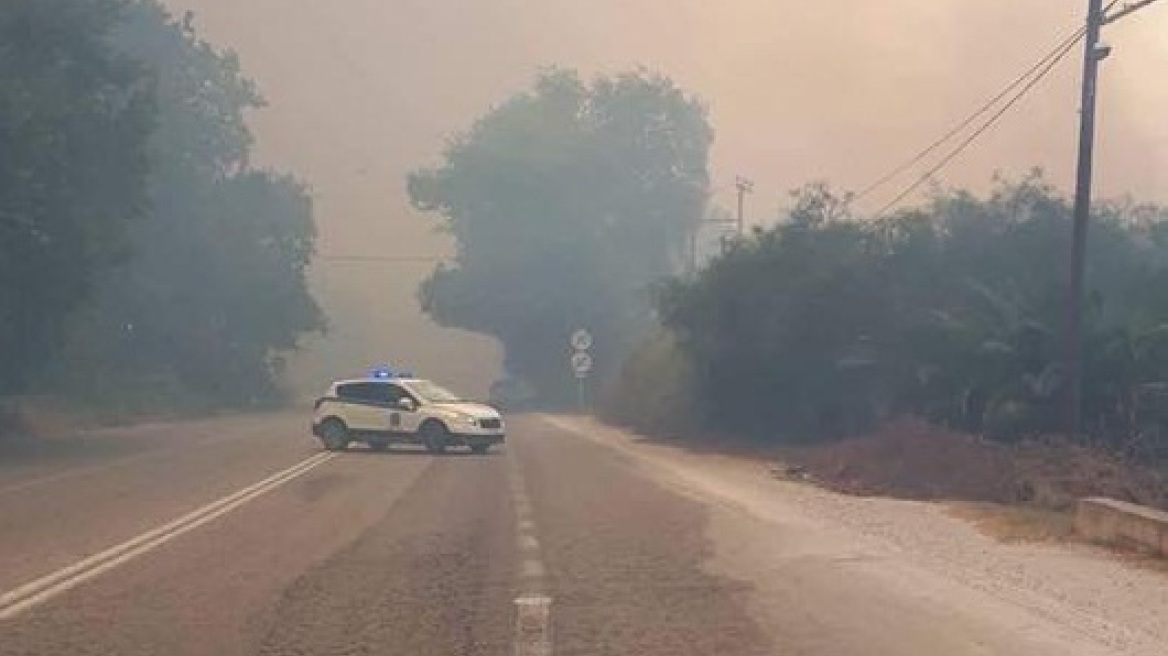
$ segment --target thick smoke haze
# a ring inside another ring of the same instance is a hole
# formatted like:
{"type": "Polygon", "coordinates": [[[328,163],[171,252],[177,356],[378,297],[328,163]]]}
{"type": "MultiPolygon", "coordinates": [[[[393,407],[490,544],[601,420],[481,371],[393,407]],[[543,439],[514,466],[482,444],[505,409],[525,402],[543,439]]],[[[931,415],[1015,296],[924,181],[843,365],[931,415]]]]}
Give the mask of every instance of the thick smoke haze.
{"type": "MultiPolygon", "coordinates": [[[[789,189],[818,178],[844,189],[859,189],[938,136],[1035,61],[1080,24],[1086,3],[1079,0],[938,0],[803,2],[774,0],[167,0],[176,13],[191,9],[203,36],[239,53],[245,71],[258,82],[270,106],[253,117],[260,162],[292,171],[310,183],[315,192],[323,255],[430,256],[449,250],[432,221],[409,210],[403,183],[408,170],[436,162],[448,137],[530,82],[541,66],[562,65],[589,73],[643,66],[666,74],[707,101],[717,133],[712,169],[717,200],[729,205],[734,175],[747,175],[757,183],[747,214],[757,224],[774,218],[789,189]]],[[[322,260],[313,270],[315,288],[334,330],[299,359],[298,382],[311,392],[331,377],[355,373],[374,361],[394,360],[479,394],[497,371],[498,356],[489,340],[434,328],[416,309],[415,285],[434,265],[430,262],[371,263],[322,260]]],[[[1105,39],[1115,50],[1103,67],[1096,181],[1099,195],[1168,201],[1168,8],[1165,2],[1108,28],[1105,39]]],[[[1017,176],[1038,165],[1060,188],[1069,189],[1073,175],[1081,53],[1076,51],[1044,84],[951,168],[940,182],[984,189],[996,172],[1017,176]]],[[[870,211],[895,195],[902,179],[865,203],[870,211]]]]}

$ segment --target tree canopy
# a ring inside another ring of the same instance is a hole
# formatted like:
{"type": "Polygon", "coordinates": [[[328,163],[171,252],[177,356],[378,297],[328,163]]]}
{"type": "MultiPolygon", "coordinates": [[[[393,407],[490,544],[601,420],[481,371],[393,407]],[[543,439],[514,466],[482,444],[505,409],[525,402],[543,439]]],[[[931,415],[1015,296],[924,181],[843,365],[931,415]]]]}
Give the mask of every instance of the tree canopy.
{"type": "Polygon", "coordinates": [[[311,200],[304,185],[290,176],[250,165],[251,138],[244,115],[263,104],[255,85],[243,75],[237,57],[206,42],[195,31],[193,14],[175,19],[157,0],[23,0],[0,7],[0,75],[12,79],[0,88],[0,137],[15,147],[2,149],[0,176],[0,207],[6,208],[0,230],[14,231],[18,241],[3,240],[0,328],[24,338],[0,343],[21,356],[25,380],[8,379],[10,391],[26,391],[36,382],[53,389],[89,394],[129,387],[129,394],[152,391],[219,404],[275,399],[282,358],[304,332],[323,329],[323,316],[306,289],[305,270],[314,252],[315,232],[311,200]]]}
{"type": "MultiPolygon", "coordinates": [[[[913,413],[950,426],[1007,440],[1060,431],[1065,380],[1061,365],[1070,212],[1066,201],[1037,176],[1015,183],[1002,182],[987,199],[961,191],[938,193],[927,205],[876,221],[852,216],[846,199],[819,185],[802,189],[785,221],[734,248],[696,279],[675,281],[658,299],[663,323],[677,335],[681,350],[697,372],[696,395],[706,425],[773,438],[843,434],[861,430],[894,413],[913,413]]],[[[1159,207],[1129,204],[1100,205],[1093,216],[1089,269],[1085,411],[1090,434],[1119,443],[1163,434],[1160,413],[1168,367],[1168,213],[1159,207]]]]}
{"type": "Polygon", "coordinates": [[[544,390],[563,390],[567,369],[567,338],[573,327],[586,326],[596,334],[600,373],[616,360],[634,325],[645,319],[647,285],[678,270],[692,230],[703,214],[708,194],[707,156],[713,135],[703,106],[664,77],[640,71],[596,78],[587,84],[573,71],[553,70],[540,75],[532,89],[519,93],[488,113],[450,143],[439,166],[410,175],[409,195],[416,208],[437,214],[458,245],[454,266],[438,268],[419,290],[423,308],[440,323],[495,336],[505,348],[507,369],[540,383],[544,390]]]}
{"type": "Polygon", "coordinates": [[[0,393],[23,390],[59,343],[71,311],[88,296],[95,273],[128,255],[128,232],[146,206],[147,140],[155,118],[152,79],[141,65],[109,46],[124,4],[113,0],[11,0],[0,7],[0,363],[0,393]]]}

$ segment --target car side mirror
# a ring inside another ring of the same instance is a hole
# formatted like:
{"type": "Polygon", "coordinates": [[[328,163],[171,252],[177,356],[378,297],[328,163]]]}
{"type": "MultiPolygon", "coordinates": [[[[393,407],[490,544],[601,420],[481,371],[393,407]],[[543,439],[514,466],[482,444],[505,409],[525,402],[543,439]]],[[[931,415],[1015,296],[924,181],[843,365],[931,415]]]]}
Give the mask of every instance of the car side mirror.
{"type": "Polygon", "coordinates": [[[411,412],[417,409],[417,405],[413,399],[406,397],[407,398],[402,398],[397,401],[397,407],[404,411],[411,412]]]}

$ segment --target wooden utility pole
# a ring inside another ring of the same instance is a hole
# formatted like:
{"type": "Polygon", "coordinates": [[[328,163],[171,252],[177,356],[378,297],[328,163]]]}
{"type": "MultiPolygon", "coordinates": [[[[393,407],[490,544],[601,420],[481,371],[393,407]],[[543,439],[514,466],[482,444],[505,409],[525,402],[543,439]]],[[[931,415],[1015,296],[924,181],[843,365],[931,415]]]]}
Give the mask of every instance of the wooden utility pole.
{"type": "Polygon", "coordinates": [[[1064,365],[1068,383],[1066,398],[1066,430],[1071,437],[1082,433],[1083,371],[1084,342],[1083,329],[1083,305],[1085,286],[1087,239],[1092,197],[1092,182],[1098,74],[1100,62],[1110,54],[1111,48],[1100,43],[1101,28],[1160,1],[1156,0],[1138,0],[1111,11],[1119,0],[1114,0],[1105,7],[1102,0],[1088,0],[1081,106],[1078,159],[1073,215],[1073,234],[1067,309],[1068,309],[1064,365]]]}
{"type": "Polygon", "coordinates": [[[1096,113],[1097,85],[1099,64],[1109,53],[1109,49],[1100,45],[1101,30],[1105,19],[1102,0],[1089,0],[1085,41],[1084,69],[1082,83],[1078,158],[1073,215],[1073,230],[1067,310],[1065,367],[1068,383],[1066,403],[1068,436],[1075,437],[1081,433],[1083,382],[1083,308],[1087,235],[1091,207],[1093,160],[1096,113]]]}

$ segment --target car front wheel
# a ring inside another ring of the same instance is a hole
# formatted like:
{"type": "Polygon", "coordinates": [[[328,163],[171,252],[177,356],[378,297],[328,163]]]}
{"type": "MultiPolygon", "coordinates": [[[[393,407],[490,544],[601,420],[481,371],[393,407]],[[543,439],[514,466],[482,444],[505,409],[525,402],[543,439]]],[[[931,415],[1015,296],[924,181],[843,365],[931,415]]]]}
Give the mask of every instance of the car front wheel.
{"type": "Polygon", "coordinates": [[[449,437],[447,429],[440,423],[432,421],[423,425],[421,429],[421,442],[430,453],[439,454],[444,453],[449,442],[449,437]]]}
{"type": "Polygon", "coordinates": [[[339,420],[329,420],[322,426],[321,433],[321,440],[325,448],[330,451],[342,451],[346,449],[350,441],[346,427],[339,420]]]}

